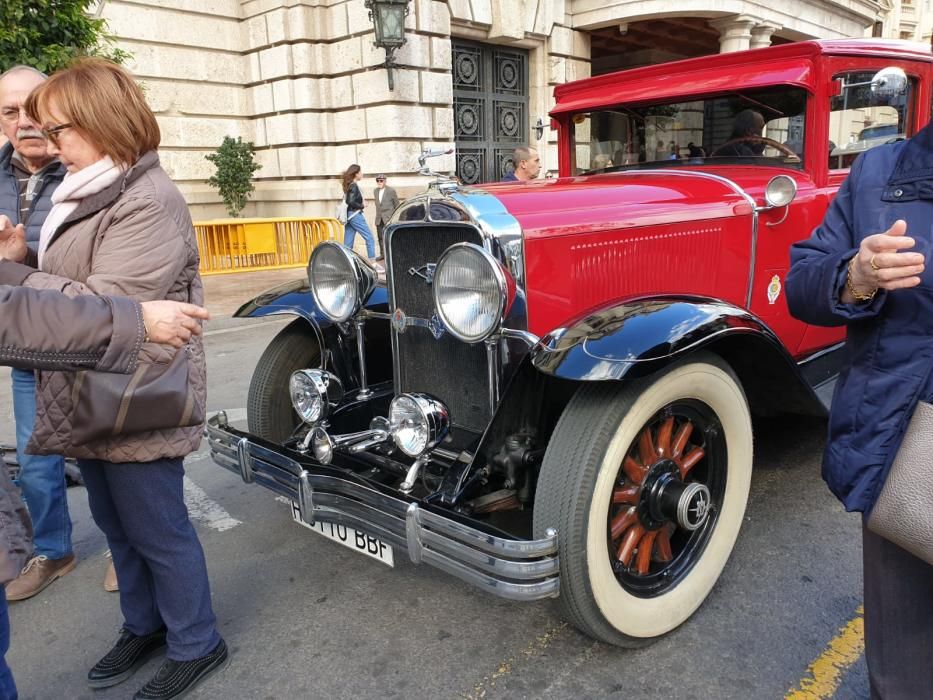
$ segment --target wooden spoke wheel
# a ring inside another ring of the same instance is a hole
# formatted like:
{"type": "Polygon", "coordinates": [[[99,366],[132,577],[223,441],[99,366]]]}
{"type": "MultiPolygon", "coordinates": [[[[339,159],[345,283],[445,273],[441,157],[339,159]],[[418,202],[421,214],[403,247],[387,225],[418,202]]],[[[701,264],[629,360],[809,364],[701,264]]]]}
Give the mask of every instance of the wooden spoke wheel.
{"type": "Polygon", "coordinates": [[[578,628],[597,639],[622,646],[639,646],[672,630],[689,618],[711,591],[726,564],[740,529],[748,496],[752,461],[751,417],[740,385],[732,370],[717,356],[701,353],[653,378],[620,383],[601,382],[583,385],[566,408],[550,440],[541,469],[535,498],[534,529],[539,537],[549,528],[557,529],[561,572],[560,604],[566,617],[578,628]]]}

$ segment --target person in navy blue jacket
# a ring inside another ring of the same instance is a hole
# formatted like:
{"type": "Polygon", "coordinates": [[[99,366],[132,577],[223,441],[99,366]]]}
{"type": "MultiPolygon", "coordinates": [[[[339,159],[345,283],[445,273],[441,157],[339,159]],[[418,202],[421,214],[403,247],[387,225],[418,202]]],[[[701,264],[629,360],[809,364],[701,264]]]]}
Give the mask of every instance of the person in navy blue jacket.
{"type": "MultiPolygon", "coordinates": [[[[918,400],[933,401],[933,272],[924,265],[933,248],[933,127],[927,127],[908,141],[876,147],[857,159],[821,224],[809,239],[793,245],[786,286],[789,309],[796,318],[820,326],[847,326],[846,365],[839,378],[831,407],[827,442],[823,458],[823,478],[848,510],[869,514],[879,494],[918,400]]],[[[866,529],[863,524],[866,655],[873,698],[900,699],[931,697],[933,690],[933,668],[928,655],[933,646],[933,567],[866,529]]]]}

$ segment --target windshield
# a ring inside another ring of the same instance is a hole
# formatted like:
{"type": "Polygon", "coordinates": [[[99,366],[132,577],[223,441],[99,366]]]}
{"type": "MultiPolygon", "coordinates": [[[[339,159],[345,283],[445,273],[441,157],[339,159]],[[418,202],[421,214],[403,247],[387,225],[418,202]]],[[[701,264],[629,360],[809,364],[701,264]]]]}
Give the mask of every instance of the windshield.
{"type": "Polygon", "coordinates": [[[577,174],[619,169],[668,167],[684,164],[751,164],[802,168],[807,91],[797,87],[781,86],[758,90],[743,90],[719,96],[682,101],[617,107],[573,115],[573,172],[577,174]]]}

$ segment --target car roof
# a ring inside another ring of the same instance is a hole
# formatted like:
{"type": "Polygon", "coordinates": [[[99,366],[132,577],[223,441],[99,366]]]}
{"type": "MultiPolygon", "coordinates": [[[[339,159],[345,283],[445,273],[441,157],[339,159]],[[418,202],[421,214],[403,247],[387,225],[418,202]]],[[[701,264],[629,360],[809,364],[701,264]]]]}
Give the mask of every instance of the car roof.
{"type": "Polygon", "coordinates": [[[819,55],[841,55],[886,57],[891,59],[933,62],[930,46],[926,43],[884,39],[859,38],[850,39],[802,41],[745,51],[711,55],[615,72],[556,86],[555,91],[556,104],[551,115],[581,111],[609,105],[672,98],[684,95],[713,93],[719,90],[734,90],[738,84],[745,89],[781,84],[794,84],[804,87],[811,85],[814,60],[819,55]]]}

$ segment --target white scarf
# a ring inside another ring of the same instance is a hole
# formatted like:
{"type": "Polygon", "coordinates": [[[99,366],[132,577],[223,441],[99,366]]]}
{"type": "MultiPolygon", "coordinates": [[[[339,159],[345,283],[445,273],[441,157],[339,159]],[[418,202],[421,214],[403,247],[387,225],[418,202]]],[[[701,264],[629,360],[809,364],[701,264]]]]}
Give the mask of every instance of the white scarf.
{"type": "Polygon", "coordinates": [[[53,206],[43,224],[40,234],[38,249],[39,270],[42,269],[44,255],[54,233],[85,197],[98,193],[115,182],[125,171],[124,167],[116,165],[109,156],[104,156],[102,159],[74,173],[68,172],[51,196],[53,206]]]}

